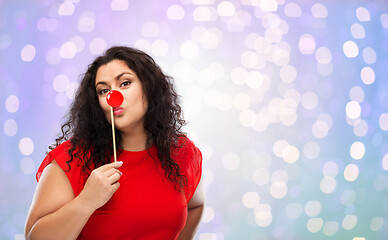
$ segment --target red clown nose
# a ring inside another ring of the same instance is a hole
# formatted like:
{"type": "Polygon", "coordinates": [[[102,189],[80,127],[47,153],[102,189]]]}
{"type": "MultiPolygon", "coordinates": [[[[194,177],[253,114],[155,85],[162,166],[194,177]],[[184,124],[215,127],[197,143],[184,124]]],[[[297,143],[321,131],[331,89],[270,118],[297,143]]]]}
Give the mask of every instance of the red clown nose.
{"type": "Polygon", "coordinates": [[[120,91],[114,90],[112,90],[107,94],[106,99],[108,104],[112,107],[117,107],[121,105],[123,101],[123,96],[120,91]]]}

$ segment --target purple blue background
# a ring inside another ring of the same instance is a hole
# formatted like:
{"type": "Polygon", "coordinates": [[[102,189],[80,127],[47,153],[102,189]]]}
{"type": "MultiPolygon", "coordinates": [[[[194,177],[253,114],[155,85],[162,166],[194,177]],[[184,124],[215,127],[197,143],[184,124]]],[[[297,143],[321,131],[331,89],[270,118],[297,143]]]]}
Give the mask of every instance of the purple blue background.
{"type": "Polygon", "coordinates": [[[32,1],[0,0],[0,196],[0,239],[23,239],[24,224],[36,185],[35,174],[48,149],[58,133],[81,76],[93,59],[107,48],[114,45],[125,45],[139,48],[150,54],[168,75],[174,77],[188,124],[185,131],[204,153],[203,174],[207,198],[205,211],[196,239],[203,240],[242,239],[385,239],[388,233],[388,177],[388,147],[386,134],[388,129],[388,88],[387,84],[388,48],[388,4],[384,1],[236,0],[232,1],[204,0],[159,1],[103,0],[90,1],[68,0],[38,0],[32,1]]]}

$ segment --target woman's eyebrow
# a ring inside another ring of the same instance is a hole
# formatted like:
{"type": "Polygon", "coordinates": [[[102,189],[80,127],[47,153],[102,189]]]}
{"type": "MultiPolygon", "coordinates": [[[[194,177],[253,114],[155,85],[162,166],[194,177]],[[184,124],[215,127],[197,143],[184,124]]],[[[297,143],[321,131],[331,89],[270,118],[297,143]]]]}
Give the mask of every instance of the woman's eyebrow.
{"type": "Polygon", "coordinates": [[[124,74],[128,74],[133,76],[133,74],[129,72],[122,72],[122,73],[116,76],[116,80],[119,80],[124,74]]]}
{"type": "MultiPolygon", "coordinates": [[[[128,74],[132,76],[134,76],[132,73],[128,72],[123,72],[121,73],[114,78],[117,80],[119,80],[123,75],[128,74]]],[[[103,81],[98,82],[95,86],[96,87],[96,89],[99,84],[103,84],[108,85],[107,82],[103,81]]]]}

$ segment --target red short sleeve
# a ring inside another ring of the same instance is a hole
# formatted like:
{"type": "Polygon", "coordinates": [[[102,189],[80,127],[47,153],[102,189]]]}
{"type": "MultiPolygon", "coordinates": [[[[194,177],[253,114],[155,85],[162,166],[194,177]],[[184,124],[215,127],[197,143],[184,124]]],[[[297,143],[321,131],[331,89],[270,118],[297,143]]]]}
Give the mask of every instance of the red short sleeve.
{"type": "Polygon", "coordinates": [[[187,178],[187,184],[185,188],[185,194],[187,202],[189,202],[194,194],[197,187],[200,181],[202,174],[202,155],[200,150],[195,146],[193,142],[186,137],[186,138],[181,139],[182,147],[177,149],[177,156],[176,160],[180,167],[181,171],[187,178]]]}
{"type": "Polygon", "coordinates": [[[82,174],[82,170],[78,162],[75,158],[70,164],[70,169],[67,162],[70,158],[68,151],[71,146],[70,139],[57,146],[56,148],[49,152],[43,160],[36,174],[36,178],[39,183],[39,181],[41,176],[44,169],[48,165],[54,160],[58,163],[59,166],[63,169],[71,184],[74,192],[75,196],[77,196],[83,188],[84,183],[86,178],[82,174]]]}

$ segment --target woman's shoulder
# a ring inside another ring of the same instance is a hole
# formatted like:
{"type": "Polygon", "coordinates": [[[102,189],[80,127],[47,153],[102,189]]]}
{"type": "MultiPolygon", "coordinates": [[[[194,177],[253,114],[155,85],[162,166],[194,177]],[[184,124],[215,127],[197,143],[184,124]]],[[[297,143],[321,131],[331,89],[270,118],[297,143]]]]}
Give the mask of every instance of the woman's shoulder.
{"type": "Polygon", "coordinates": [[[68,140],[66,141],[65,141],[61,143],[54,148],[49,152],[49,154],[53,155],[64,154],[62,153],[67,153],[67,150],[69,150],[71,146],[71,142],[72,141],[68,140]]]}
{"type": "Polygon", "coordinates": [[[190,139],[185,135],[181,135],[183,136],[180,136],[177,142],[177,146],[174,148],[172,156],[177,161],[181,164],[200,165],[202,162],[202,156],[201,152],[191,139],[190,141],[190,139]]]}

